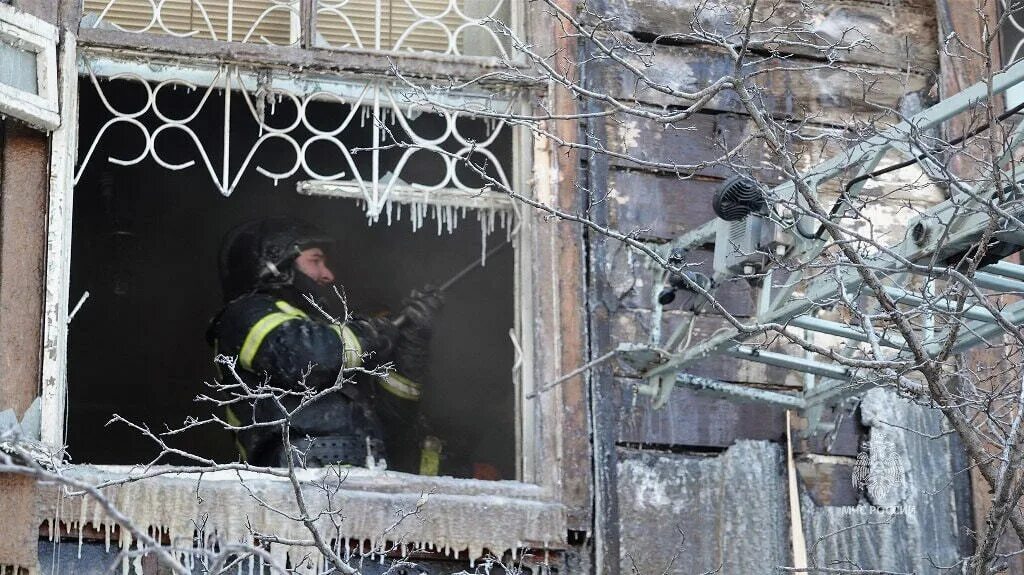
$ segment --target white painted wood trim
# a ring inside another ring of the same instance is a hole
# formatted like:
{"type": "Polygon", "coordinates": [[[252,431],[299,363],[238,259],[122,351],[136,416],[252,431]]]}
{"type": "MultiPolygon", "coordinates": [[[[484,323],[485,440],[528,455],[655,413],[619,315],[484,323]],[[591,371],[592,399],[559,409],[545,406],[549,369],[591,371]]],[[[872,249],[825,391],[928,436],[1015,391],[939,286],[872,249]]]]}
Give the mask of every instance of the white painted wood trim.
{"type": "Polygon", "coordinates": [[[67,386],[66,372],[68,307],[74,170],[77,154],[78,116],[78,78],[76,40],[74,34],[66,31],[61,49],[60,72],[60,97],[63,121],[60,127],[53,131],[51,139],[45,283],[42,366],[42,421],[41,438],[47,444],[56,448],[64,447],[67,386]]]}

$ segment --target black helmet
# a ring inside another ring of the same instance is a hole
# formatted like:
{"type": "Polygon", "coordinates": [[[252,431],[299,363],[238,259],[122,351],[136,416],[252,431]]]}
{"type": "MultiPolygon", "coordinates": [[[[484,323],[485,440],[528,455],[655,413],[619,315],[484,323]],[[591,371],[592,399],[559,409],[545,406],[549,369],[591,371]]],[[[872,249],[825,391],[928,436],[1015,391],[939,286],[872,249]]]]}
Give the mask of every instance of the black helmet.
{"type": "Polygon", "coordinates": [[[286,217],[275,217],[245,223],[236,227],[227,234],[223,242],[219,260],[221,280],[226,301],[260,288],[272,288],[291,285],[295,279],[294,260],[302,250],[317,247],[327,250],[334,245],[334,239],[315,226],[297,219],[286,217]]]}

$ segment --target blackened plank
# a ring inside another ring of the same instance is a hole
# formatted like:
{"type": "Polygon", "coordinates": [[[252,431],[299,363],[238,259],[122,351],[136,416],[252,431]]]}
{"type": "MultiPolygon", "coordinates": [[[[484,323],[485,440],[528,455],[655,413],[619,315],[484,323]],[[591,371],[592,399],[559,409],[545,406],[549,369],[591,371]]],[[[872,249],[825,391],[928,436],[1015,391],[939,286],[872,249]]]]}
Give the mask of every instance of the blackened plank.
{"type": "MultiPolygon", "coordinates": [[[[820,62],[795,57],[785,60],[785,67],[774,61],[754,63],[744,67],[744,74],[758,74],[750,79],[757,88],[758,107],[769,110],[776,118],[812,119],[816,122],[843,125],[856,121],[895,120],[879,106],[896,108],[906,94],[925,91],[931,85],[926,75],[899,73],[895,71],[849,65],[833,67],[823,66],[820,62]]],[[[634,62],[651,83],[693,93],[735,73],[735,63],[728,53],[708,46],[659,46],[654,55],[645,62],[634,62]]],[[[659,106],[686,106],[690,102],[654,89],[644,83],[633,73],[613,60],[595,60],[590,73],[598,76],[604,90],[616,98],[659,106]]],[[[745,108],[733,91],[725,90],[713,98],[703,109],[729,112],[743,112],[745,108]]]]}
{"type": "MultiPolygon", "coordinates": [[[[856,2],[830,3],[784,0],[757,4],[757,18],[763,20],[754,26],[753,42],[763,41],[760,50],[802,55],[819,59],[886,67],[905,68],[907,64],[916,69],[935,70],[938,66],[935,9],[930,5],[919,5],[907,2],[891,3],[856,2]],[[781,28],[801,29],[801,34],[781,34],[781,28]],[[814,46],[855,46],[851,49],[819,49],[814,46]],[[780,44],[782,40],[794,42],[787,45],[780,44]]],[[[692,22],[696,21],[704,31],[726,35],[741,33],[748,2],[740,0],[721,0],[711,3],[694,0],[597,0],[590,3],[593,12],[602,17],[615,19],[604,24],[614,29],[649,36],[670,36],[665,41],[687,41],[684,35],[693,32],[692,22]]]]}
{"type": "Polygon", "coordinates": [[[610,225],[623,232],[632,233],[641,239],[668,240],[715,218],[711,203],[712,196],[720,181],[692,178],[682,179],[672,176],[659,176],[637,171],[611,171],[609,182],[610,225]]]}
{"type": "Polygon", "coordinates": [[[676,389],[663,409],[653,410],[647,397],[636,397],[634,390],[634,380],[619,379],[622,396],[622,407],[618,441],[622,443],[645,444],[690,448],[697,447],[726,448],[741,439],[754,439],[776,441],[785,441],[785,412],[782,408],[762,406],[703,396],[696,392],[683,388],[676,389]]]}

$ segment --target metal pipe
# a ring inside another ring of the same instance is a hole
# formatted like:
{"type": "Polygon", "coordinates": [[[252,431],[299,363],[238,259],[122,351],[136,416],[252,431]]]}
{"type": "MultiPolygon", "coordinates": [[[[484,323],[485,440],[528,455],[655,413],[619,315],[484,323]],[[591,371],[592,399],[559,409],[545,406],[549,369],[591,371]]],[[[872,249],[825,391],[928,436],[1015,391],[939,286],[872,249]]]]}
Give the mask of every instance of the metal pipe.
{"type": "Polygon", "coordinates": [[[982,272],[978,272],[973,276],[973,281],[977,286],[988,289],[1004,292],[1020,293],[1024,294],[1024,281],[1019,281],[1000,275],[982,272]]]}
{"type": "MultiPolygon", "coordinates": [[[[870,338],[865,332],[840,323],[821,319],[807,315],[795,317],[789,321],[789,325],[814,332],[822,333],[862,342],[869,342],[870,338]]],[[[901,349],[905,346],[901,343],[895,342],[887,338],[879,337],[879,344],[888,347],[896,349],[901,349]]]]}
{"type": "Polygon", "coordinates": [[[1010,278],[1015,280],[1024,281],[1024,266],[1017,264],[1013,264],[1006,262],[999,262],[983,267],[982,271],[1010,278]]]}
{"type": "Polygon", "coordinates": [[[969,319],[985,322],[990,322],[994,321],[992,314],[985,308],[978,306],[967,307],[961,312],[956,312],[956,304],[946,299],[927,300],[921,297],[914,295],[907,291],[901,288],[891,287],[886,287],[884,291],[898,303],[903,303],[911,305],[926,306],[930,309],[938,310],[943,313],[960,314],[969,319]]]}
{"type": "MultiPolygon", "coordinates": [[[[1003,325],[995,322],[969,325],[961,330],[967,332],[953,345],[952,354],[958,354],[972,347],[987,338],[1004,331],[1003,325]]],[[[1012,327],[1024,322],[1024,300],[1004,308],[1001,315],[1012,327]]],[[[927,346],[928,353],[933,354],[939,351],[941,345],[937,342],[927,346]]]]}
{"type": "Polygon", "coordinates": [[[786,354],[755,349],[748,346],[737,346],[725,350],[724,354],[729,356],[801,372],[814,374],[837,379],[850,379],[849,370],[845,367],[833,365],[801,358],[797,358],[786,354]]]}
{"type": "Polygon", "coordinates": [[[761,405],[767,404],[774,405],[787,409],[801,410],[804,406],[804,402],[801,397],[778,392],[760,389],[744,385],[729,383],[685,373],[679,373],[675,380],[675,385],[690,388],[704,395],[708,395],[753,403],[761,405]]]}

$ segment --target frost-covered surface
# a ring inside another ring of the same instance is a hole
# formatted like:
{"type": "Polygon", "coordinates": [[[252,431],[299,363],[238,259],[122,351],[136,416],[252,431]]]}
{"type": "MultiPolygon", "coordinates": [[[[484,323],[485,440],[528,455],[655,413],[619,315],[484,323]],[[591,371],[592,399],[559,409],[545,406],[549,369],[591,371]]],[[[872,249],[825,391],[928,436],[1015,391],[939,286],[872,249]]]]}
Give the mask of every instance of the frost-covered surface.
{"type": "Polygon", "coordinates": [[[807,498],[802,502],[809,551],[817,560],[819,566],[840,566],[848,568],[876,569],[925,574],[942,572],[935,565],[953,565],[958,559],[957,525],[952,476],[951,445],[947,436],[941,435],[942,417],[938,411],[910,404],[887,390],[875,389],[867,394],[862,404],[862,420],[869,428],[873,454],[870,462],[873,468],[877,465],[874,453],[882,453],[881,444],[887,443],[898,458],[902,479],[878,493],[875,501],[864,501],[856,507],[819,507],[807,498]]]}
{"type": "Polygon", "coordinates": [[[761,441],[740,441],[718,456],[701,456],[621,450],[618,466],[618,485],[621,526],[621,563],[623,572],[633,572],[634,563],[640,573],[695,574],[720,568],[720,573],[752,575],[777,573],[777,566],[789,564],[788,520],[784,453],[779,445],[761,441]]]}
{"type": "MultiPolygon", "coordinates": [[[[309,510],[342,509],[341,538],[355,541],[398,542],[409,548],[430,548],[451,555],[468,550],[470,558],[480,558],[486,549],[497,555],[526,546],[563,546],[565,523],[563,506],[547,501],[541,487],[513,482],[490,482],[444,478],[424,478],[398,473],[354,469],[331,498],[310,482],[324,472],[312,469],[303,473],[303,491],[309,510]],[[420,513],[397,521],[421,505],[420,513]]],[[[257,504],[253,496],[288,514],[299,514],[290,482],[243,475],[244,488],[235,474],[205,474],[197,486],[197,477],[165,476],[106,489],[107,497],[126,515],[153,534],[159,533],[178,544],[189,546],[198,525],[203,525],[208,545],[214,542],[253,541],[247,525],[259,532],[289,539],[311,539],[309,532],[300,524],[257,504]]],[[[71,526],[73,532],[89,525],[111,537],[112,524],[96,502],[78,497],[64,499],[55,510],[54,489],[41,487],[39,504],[50,515],[71,526]]],[[[66,470],[69,475],[95,483],[127,474],[123,469],[80,466],[66,470]]],[[[136,544],[122,529],[120,540],[108,540],[108,545],[126,547],[136,544]]],[[[328,538],[334,538],[331,523],[324,517],[318,523],[328,538]]],[[[283,565],[287,548],[273,545],[271,551],[283,565]]],[[[305,549],[290,558],[297,564],[305,549]]]]}

